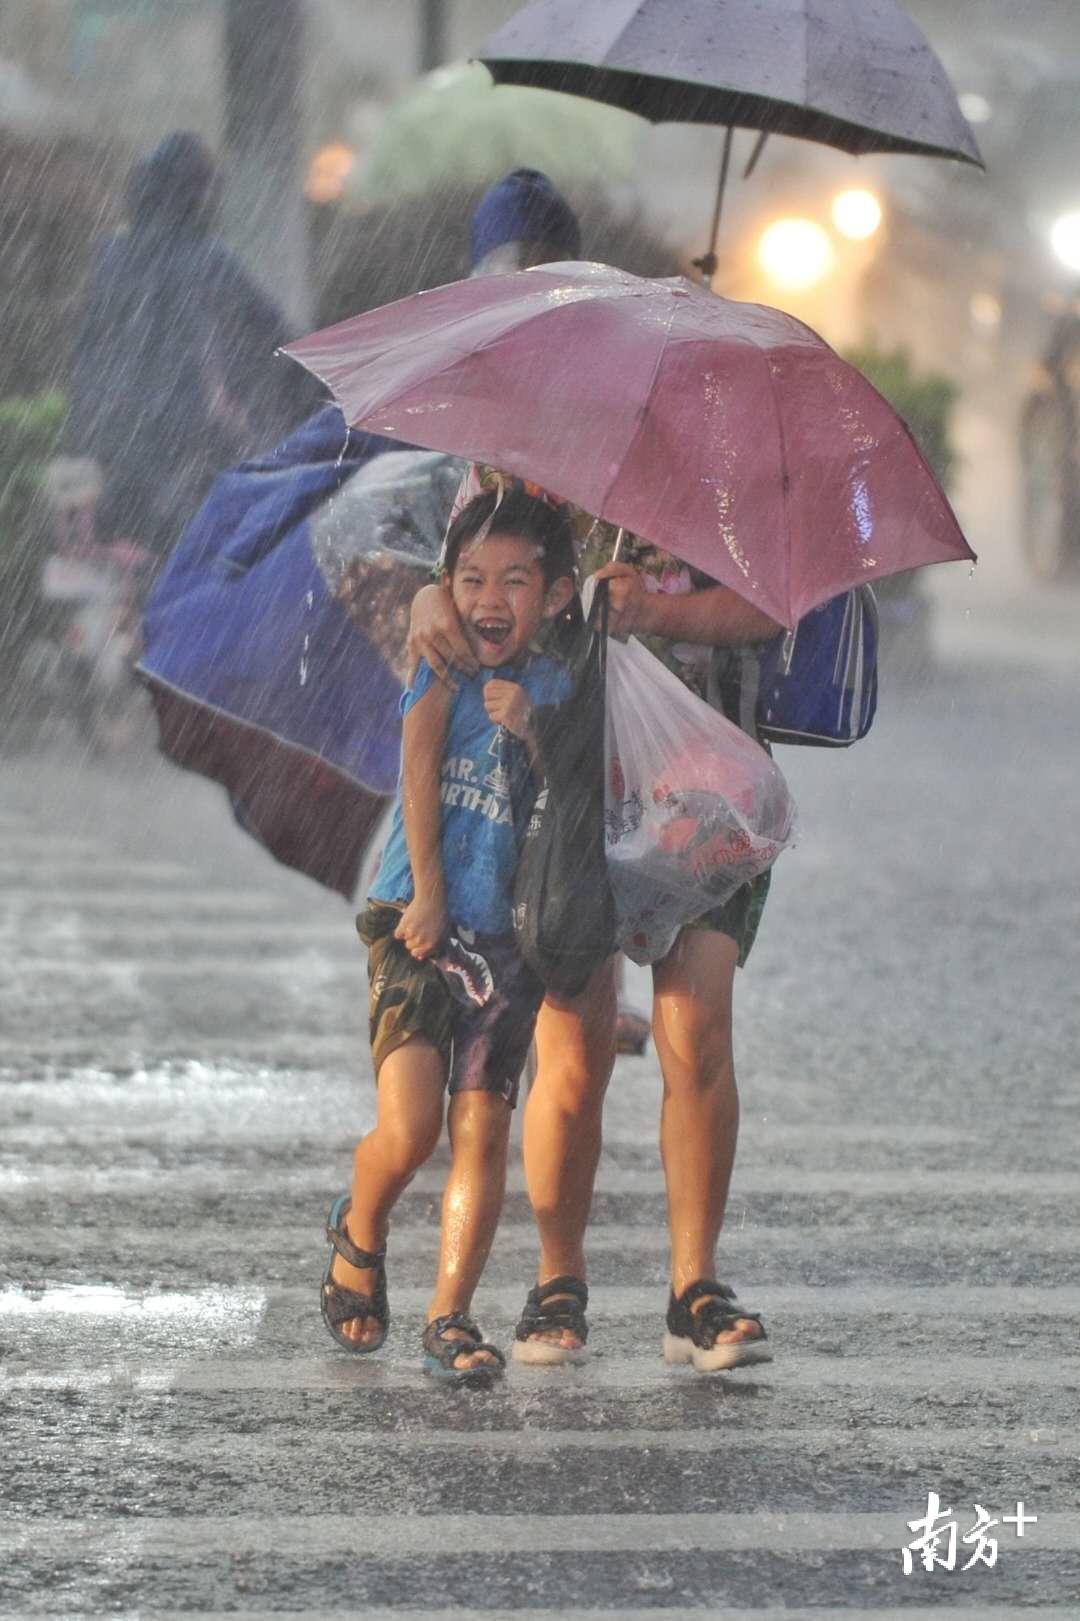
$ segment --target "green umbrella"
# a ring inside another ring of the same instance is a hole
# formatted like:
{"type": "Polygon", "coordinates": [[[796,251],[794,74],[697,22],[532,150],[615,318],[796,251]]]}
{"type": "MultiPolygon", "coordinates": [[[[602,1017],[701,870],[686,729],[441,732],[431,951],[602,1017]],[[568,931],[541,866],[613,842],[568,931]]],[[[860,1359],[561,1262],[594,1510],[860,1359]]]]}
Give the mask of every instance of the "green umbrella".
{"type": "Polygon", "coordinates": [[[449,185],[479,186],[518,166],[540,168],[558,183],[585,182],[611,183],[631,178],[639,124],[628,114],[581,98],[541,89],[495,86],[482,64],[449,65],[426,75],[412,92],[391,108],[355,180],[356,191],[366,200],[377,202],[424,194],[449,185]]]}

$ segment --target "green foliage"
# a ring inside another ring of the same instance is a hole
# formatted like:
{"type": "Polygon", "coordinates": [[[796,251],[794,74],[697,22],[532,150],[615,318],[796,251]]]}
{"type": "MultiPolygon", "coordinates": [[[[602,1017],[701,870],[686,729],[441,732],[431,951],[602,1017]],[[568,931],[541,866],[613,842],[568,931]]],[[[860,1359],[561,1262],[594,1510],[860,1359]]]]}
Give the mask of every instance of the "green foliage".
{"type": "Polygon", "coordinates": [[[916,371],[907,348],[884,349],[869,337],[860,347],[845,352],[844,358],[857,367],[889,402],[905,422],[944,489],[950,488],[957,461],[951,430],[952,412],[959,393],[958,386],[946,375],[933,371],[916,371]]]}
{"type": "Polygon", "coordinates": [[[35,396],[0,399],[0,650],[5,664],[15,656],[30,628],[48,536],[40,492],[44,468],[57,449],[67,409],[64,394],[54,391],[35,396]]]}
{"type": "Polygon", "coordinates": [[[0,399],[0,547],[6,555],[15,536],[25,531],[32,518],[45,464],[55,455],[67,408],[65,396],[58,390],[35,396],[0,399]]]}

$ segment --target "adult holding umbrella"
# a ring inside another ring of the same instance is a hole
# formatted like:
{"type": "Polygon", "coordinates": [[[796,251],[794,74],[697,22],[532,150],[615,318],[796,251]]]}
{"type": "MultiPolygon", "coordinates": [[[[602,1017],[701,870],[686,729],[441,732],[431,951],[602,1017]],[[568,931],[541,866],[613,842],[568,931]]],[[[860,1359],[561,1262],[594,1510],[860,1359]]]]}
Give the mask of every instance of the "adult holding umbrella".
{"type": "MultiPolygon", "coordinates": [[[[736,127],[759,132],[745,172],[752,172],[770,132],[808,138],[854,154],[880,151],[955,158],[982,165],[976,142],[943,68],[924,37],[894,0],[839,6],[827,0],[594,0],[531,0],[477,53],[498,83],[548,88],[618,105],[656,122],[683,121],[718,125],[726,130],[709,241],[696,265],[707,283],[717,269],[716,246],[736,127]]],[[[750,949],[767,886],[761,882],[707,928],[684,931],[669,959],[655,970],[654,1034],[666,1081],[661,1131],[672,1237],[672,1299],[667,1324],[701,1367],[733,1366],[765,1357],[764,1328],[712,1277],[735,1150],[739,1114],[732,1047],[733,971],[750,949]]],[[[587,1330],[584,1237],[600,1150],[602,1101],[613,1065],[614,993],[606,966],[572,1004],[547,999],[536,1028],[539,1065],[525,1116],[524,1156],[528,1188],[540,1234],[539,1277],[519,1326],[516,1354],[527,1360],[559,1362],[582,1355],[587,1330]]],[[[772,633],[778,621],[727,584],[674,594],[645,590],[643,578],[692,583],[647,547],[635,558],[642,573],[625,561],[605,567],[616,630],[658,633],[669,645],[695,645],[723,675],[712,694],[745,725],[741,653],[772,633]]],[[[468,648],[443,599],[429,588],[414,603],[412,647],[445,673],[469,666],[468,648]]]]}
{"type": "MultiPolygon", "coordinates": [[[[627,561],[594,547],[586,559],[608,583],[614,630],[646,636],[681,678],[749,729],[743,680],[756,646],[847,586],[917,565],[972,556],[939,487],[905,427],[867,381],[803,324],[775,310],[723,300],[679,277],[651,282],[597,265],[567,264],[440,289],[303,340],[289,349],[331,386],[354,426],[394,434],[403,422],[431,448],[458,451],[535,482],[631,533],[627,561]]],[[[654,1036],[666,1083],[660,1126],[672,1243],[671,1354],[706,1370],[764,1359],[763,1327],[715,1276],[715,1253],[734,1156],[738,1111],[731,1040],[733,972],[750,950],[764,897],[760,882],[682,931],[671,950],[654,966],[654,1036]]],[[[525,1113],[525,1173],[542,1240],[539,1279],[519,1323],[516,1356],[526,1361],[563,1361],[581,1355],[587,1333],[584,1234],[599,1151],[601,1110],[613,1058],[614,992],[611,963],[602,965],[579,997],[546,1000],[536,1032],[540,1064],[525,1113]]],[[[448,679],[473,663],[445,590],[428,586],[413,601],[413,647],[448,679]]]]}

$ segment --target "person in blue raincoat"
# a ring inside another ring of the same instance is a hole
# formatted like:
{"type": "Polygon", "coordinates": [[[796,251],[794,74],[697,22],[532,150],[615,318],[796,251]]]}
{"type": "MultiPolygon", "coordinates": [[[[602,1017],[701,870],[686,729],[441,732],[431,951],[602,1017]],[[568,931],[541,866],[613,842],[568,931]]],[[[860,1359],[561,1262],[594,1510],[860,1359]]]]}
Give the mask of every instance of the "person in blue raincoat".
{"type": "Polygon", "coordinates": [[[290,335],[283,315],[214,233],[215,166],[207,147],[195,134],[176,131],[133,166],[126,192],[127,227],[102,241],[94,255],[73,360],[65,441],[70,454],[95,458],[101,467],[105,491],[95,519],[99,538],[127,538],[164,557],[198,507],[214,477],[240,457],[280,438],[314,409],[322,391],[274,353],[290,335]]]}
{"type": "MultiPolygon", "coordinates": [[[[327,405],[269,454],[220,475],[163,569],[146,607],[141,671],[154,699],[163,753],[226,786],[237,820],[277,858],[351,899],[374,831],[396,782],[401,684],[359,603],[352,613],[320,559],[323,539],[339,511],[348,532],[349,500],[377,459],[403,453],[401,443],[347,430],[339,408],[327,405]]],[[[472,215],[470,236],[473,274],[506,271],[580,255],[579,226],[572,209],[547,178],[535,170],[515,170],[489,189],[472,215]]],[[[447,479],[446,517],[459,478],[447,479]]],[[[301,370],[278,361],[301,387],[301,370]]]]}

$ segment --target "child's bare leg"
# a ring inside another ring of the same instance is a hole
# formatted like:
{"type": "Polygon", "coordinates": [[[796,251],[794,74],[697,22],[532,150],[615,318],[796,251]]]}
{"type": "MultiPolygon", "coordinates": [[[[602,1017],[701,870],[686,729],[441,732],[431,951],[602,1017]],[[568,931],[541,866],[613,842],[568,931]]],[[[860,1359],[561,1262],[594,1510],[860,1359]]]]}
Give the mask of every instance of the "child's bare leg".
{"type": "MultiPolygon", "coordinates": [[[[439,1263],[435,1291],[427,1315],[427,1321],[453,1313],[470,1314],[473,1296],[490,1251],[504,1197],[511,1108],[500,1094],[479,1090],[466,1090],[452,1096],[447,1114],[452,1160],[443,1198],[439,1263]]],[[[495,1364],[487,1351],[459,1357],[456,1366],[462,1369],[495,1364]]],[[[467,1338],[459,1330],[447,1329],[447,1338],[467,1338]]]]}
{"type": "MultiPolygon", "coordinates": [[[[384,1060],[377,1079],[377,1124],[362,1140],[355,1151],[350,1208],[344,1222],[347,1235],[358,1247],[373,1252],[385,1243],[390,1215],[398,1197],[437,1146],[442,1126],[445,1067],[439,1052],[426,1040],[416,1037],[400,1046],[384,1060]]],[[[351,1267],[340,1255],[334,1255],[332,1281],[348,1289],[370,1294],[376,1285],[375,1272],[351,1267]]],[[[341,1325],[342,1334],[362,1345],[378,1339],[383,1329],[370,1318],[351,1318],[341,1325]]]]}

